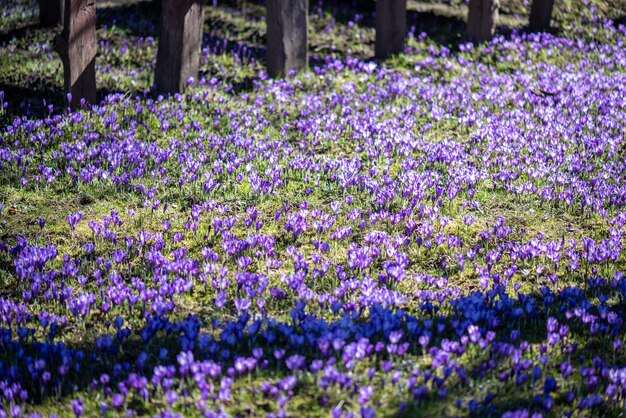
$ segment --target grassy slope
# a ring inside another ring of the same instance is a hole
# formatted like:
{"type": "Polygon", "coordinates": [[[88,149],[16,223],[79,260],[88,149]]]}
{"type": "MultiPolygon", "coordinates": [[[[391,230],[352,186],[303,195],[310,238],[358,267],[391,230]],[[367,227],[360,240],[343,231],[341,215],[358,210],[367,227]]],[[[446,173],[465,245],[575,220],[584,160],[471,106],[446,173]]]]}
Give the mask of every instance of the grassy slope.
{"type": "MultiPolygon", "coordinates": [[[[0,185],[0,200],[9,216],[0,217],[0,240],[11,243],[21,234],[37,245],[55,244],[61,254],[80,255],[80,243],[90,239],[89,220],[100,220],[114,209],[123,214],[135,211],[119,232],[131,235],[142,229],[157,229],[163,220],[170,219],[174,230],[183,230],[191,205],[202,202],[201,191],[187,188],[157,186],[159,199],[169,205],[167,213],[142,209],[142,196],[129,190],[123,193],[104,186],[83,186],[41,188],[18,185],[19,173],[4,173],[0,185]],[[80,209],[86,216],[75,233],[70,234],[65,218],[80,209]],[[42,232],[37,222],[40,217],[47,221],[42,232]]],[[[215,101],[185,106],[185,119],[168,133],[160,133],[155,118],[148,115],[137,118],[146,125],[137,129],[136,138],[166,146],[171,138],[178,136],[189,122],[220,111],[222,115],[244,104],[239,91],[247,92],[253,101],[256,93],[250,89],[251,81],[262,67],[262,48],[264,31],[261,6],[245,3],[245,13],[225,7],[208,8],[205,34],[230,40],[235,50],[244,45],[252,52],[242,61],[228,54],[211,58],[202,64],[202,74],[208,78],[214,76],[235,87],[234,94],[215,93],[215,101]]],[[[481,209],[476,211],[450,204],[443,213],[451,218],[450,229],[469,242],[476,240],[476,232],[497,217],[504,217],[515,234],[525,230],[531,237],[540,232],[553,240],[564,236],[579,240],[584,236],[606,237],[609,228],[597,216],[584,214],[572,208],[544,205],[530,199],[515,198],[504,192],[485,188],[475,192],[481,209]],[[477,219],[474,227],[463,226],[461,218],[469,213],[477,219]]],[[[148,6],[142,4],[127,10],[127,21],[114,23],[116,11],[103,9],[98,34],[107,52],[98,56],[100,94],[119,91],[139,93],[149,88],[155,46],[142,49],[133,47],[142,35],[154,34],[154,14],[148,6]],[[135,18],[146,15],[152,22],[135,18]],[[126,41],[132,46],[122,53],[126,41]]],[[[5,122],[24,111],[17,102],[15,93],[24,92],[38,99],[26,104],[36,115],[44,111],[39,102],[42,96],[56,104],[63,103],[58,91],[61,79],[60,63],[46,50],[54,31],[32,29],[0,46],[0,79],[12,106],[0,119],[5,122]]],[[[238,215],[249,205],[256,204],[260,217],[271,228],[273,214],[285,202],[308,201],[313,208],[343,197],[333,186],[316,188],[305,198],[302,189],[312,186],[294,172],[289,184],[278,195],[254,195],[245,184],[226,185],[214,198],[227,205],[229,214],[238,215]]],[[[372,52],[373,30],[366,22],[350,29],[344,21],[335,21],[328,10],[312,16],[311,51],[319,57],[329,54],[369,57],[372,52]],[[323,30],[334,24],[334,30],[323,30]]],[[[589,10],[580,1],[558,2],[555,31],[565,33],[583,26],[589,10]]],[[[25,1],[22,13],[18,6],[0,20],[0,33],[18,30],[37,21],[33,5],[25,1]]],[[[260,404],[239,380],[231,412],[256,415],[273,406],[260,404]]],[[[317,408],[315,381],[300,384],[295,405],[301,416],[312,416],[323,413],[317,408]]],[[[419,34],[421,27],[451,47],[454,55],[462,54],[455,48],[461,36],[459,32],[440,34],[443,29],[460,27],[454,19],[444,15],[438,28],[417,21],[419,34]]],[[[69,329],[65,335],[68,344],[87,348],[94,346],[93,337],[105,331],[95,315],[88,329],[69,329]]],[[[187,307],[178,313],[182,318],[190,311],[208,320],[217,314],[206,308],[210,294],[188,295],[179,305],[187,307]]],[[[365,156],[350,150],[349,133],[324,149],[311,149],[315,155],[354,156],[366,160],[365,156]]],[[[469,132],[450,123],[433,131],[433,143],[449,137],[461,143],[468,140],[469,132]]],[[[426,416],[454,413],[451,396],[449,405],[427,401],[416,410],[409,409],[408,416],[417,411],[426,416]]],[[[392,58],[384,64],[402,71],[413,71],[414,65],[425,57],[426,53],[392,58]]],[[[438,267],[433,260],[416,255],[412,271],[437,272],[438,267]]],[[[452,285],[464,290],[475,289],[475,277],[452,273],[452,285]]],[[[34,409],[66,415],[70,411],[51,398],[34,409]]],[[[595,2],[604,16],[615,18],[622,2],[595,2]]],[[[396,394],[381,388],[377,395],[385,408],[398,408],[396,394]]],[[[560,66],[570,59],[564,50],[560,56],[531,56],[535,63],[545,60],[560,66]]],[[[449,72],[435,73],[433,83],[444,83],[463,72],[462,68],[454,68],[449,72]]],[[[471,397],[494,389],[494,381],[485,380],[470,388],[471,397]]],[[[229,128],[224,124],[211,125],[210,115],[203,125],[211,134],[226,135],[229,128]]],[[[525,11],[520,2],[502,2],[505,13],[522,15],[525,11]]],[[[279,140],[282,120],[273,120],[264,133],[279,140]]],[[[156,400],[150,405],[143,405],[137,400],[131,405],[139,412],[149,413],[163,401],[156,400]]],[[[287,317],[290,304],[286,302],[272,307],[275,318],[287,317]]],[[[356,207],[368,208],[369,195],[355,191],[356,207]]],[[[345,249],[337,248],[328,255],[333,262],[345,261],[345,249]]],[[[300,250],[305,253],[311,248],[312,236],[299,238],[300,250]]],[[[314,79],[301,78],[306,88],[314,91],[323,89],[314,79]]],[[[11,282],[9,267],[0,269],[0,285],[11,282]]],[[[495,58],[492,64],[495,71],[508,72],[511,64],[498,62],[495,58]]],[[[198,255],[202,244],[187,236],[190,250],[198,255]]],[[[252,162],[260,173],[270,166],[259,158],[252,162]]],[[[431,42],[411,39],[410,46],[424,49],[431,42]]],[[[88,395],[87,408],[97,409],[99,398],[88,395]]],[[[509,392],[510,405],[516,405],[515,388],[499,388],[509,392]]],[[[489,61],[490,57],[472,52],[468,59],[489,61]]],[[[522,290],[533,291],[538,283],[523,281],[522,290]]],[[[289,244],[289,239],[270,229],[263,232],[279,237],[289,244]]],[[[294,105],[286,108],[289,118],[299,113],[294,105]]],[[[127,266],[135,274],[141,274],[141,264],[127,266]]],[[[343,81],[355,81],[365,90],[367,81],[335,80],[339,87],[343,81]]],[[[115,247],[103,245],[98,249],[104,255],[115,247]]],[[[417,355],[411,360],[429,362],[428,356],[417,355]]],[[[92,115],[94,126],[102,126],[102,119],[92,115]]],[[[271,370],[272,378],[280,377],[284,370],[271,370]]],[[[461,399],[466,389],[460,384],[456,389],[461,399]]],[[[175,179],[179,167],[172,165],[169,169],[175,179]]],[[[128,321],[140,324],[141,319],[126,315],[128,321]]],[[[53,159],[52,150],[43,153],[50,163],[53,159]]],[[[444,11],[462,10],[454,3],[444,11]]],[[[342,398],[339,393],[329,404],[334,404],[342,398]]],[[[207,218],[198,229],[209,228],[207,218]]],[[[64,138],[69,137],[73,128],[68,126],[64,138]]],[[[394,226],[385,224],[386,231],[393,232],[394,226]]],[[[416,120],[417,127],[430,121],[416,120]]],[[[127,350],[139,349],[130,342],[127,350]]],[[[445,174],[445,167],[432,167],[445,174]]],[[[504,401],[498,408],[503,410],[508,406],[504,401]]],[[[596,34],[589,32],[584,35],[592,39],[596,34]]],[[[268,376],[258,375],[255,379],[263,380],[268,376]]],[[[276,281],[280,271],[271,276],[276,281]]],[[[2,292],[12,292],[4,286],[2,292]]],[[[147,349],[154,354],[156,347],[147,349]]]]}

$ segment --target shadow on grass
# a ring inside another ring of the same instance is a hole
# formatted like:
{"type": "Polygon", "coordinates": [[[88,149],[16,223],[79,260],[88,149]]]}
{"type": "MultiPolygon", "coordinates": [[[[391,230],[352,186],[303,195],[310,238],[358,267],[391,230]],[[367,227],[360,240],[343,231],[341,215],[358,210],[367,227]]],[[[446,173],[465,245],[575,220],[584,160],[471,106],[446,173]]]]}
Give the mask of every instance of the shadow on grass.
{"type": "Polygon", "coordinates": [[[0,46],[3,46],[15,38],[19,39],[27,36],[29,32],[40,29],[38,25],[31,23],[22,27],[13,29],[6,32],[0,32],[0,46]]]}
{"type": "Polygon", "coordinates": [[[150,36],[157,37],[160,11],[160,1],[146,0],[106,7],[97,8],[97,25],[100,27],[108,27],[115,26],[122,29],[129,35],[144,37],[150,36]]]}
{"type": "Polygon", "coordinates": [[[29,86],[0,82],[0,91],[4,91],[5,95],[5,102],[9,103],[4,113],[0,115],[0,127],[10,123],[14,118],[23,116],[39,118],[43,118],[49,115],[48,105],[53,105],[57,113],[63,108],[66,101],[62,89],[55,89],[52,85],[51,79],[49,84],[47,81],[44,86],[29,86]],[[44,100],[46,104],[44,107],[44,100]]]}
{"type": "MultiPolygon", "coordinates": [[[[150,378],[155,366],[178,365],[180,351],[192,351],[196,361],[211,361],[221,366],[221,375],[234,364],[235,357],[251,358],[254,348],[263,348],[263,357],[268,363],[254,374],[279,379],[292,374],[285,365],[285,358],[296,354],[304,356],[307,365],[314,360],[339,360],[346,354],[341,348],[322,351],[319,344],[339,338],[346,344],[356,344],[366,338],[369,344],[388,343],[392,331],[402,331],[409,348],[402,363],[408,373],[415,368],[409,365],[426,361],[417,337],[431,335],[430,347],[441,347],[447,341],[458,341],[470,325],[478,325],[485,336],[488,330],[497,332],[496,342],[511,344],[509,336],[514,331],[520,333],[517,342],[526,341],[534,347],[546,341],[546,321],[548,316],[555,316],[561,324],[568,323],[573,340],[586,344],[589,330],[565,319],[565,312],[585,304],[599,293],[610,291],[609,285],[586,290],[573,288],[556,293],[549,312],[540,305],[542,295],[521,295],[515,298],[508,297],[503,291],[476,292],[450,301],[452,307],[443,312],[428,304],[422,305],[420,312],[414,314],[372,306],[369,311],[349,312],[331,321],[304,312],[304,305],[293,310],[290,319],[277,321],[267,318],[254,320],[247,315],[241,315],[232,320],[218,320],[225,317],[210,308],[183,318],[150,317],[145,320],[131,317],[130,329],[123,325],[109,325],[107,331],[97,311],[88,317],[96,325],[79,328],[72,324],[59,333],[56,341],[47,340],[40,327],[35,335],[0,339],[0,379],[19,383],[30,395],[30,404],[37,405],[71,396],[78,391],[101,390],[100,376],[106,372],[112,380],[109,386],[113,388],[134,373],[150,378]],[[51,384],[42,385],[40,371],[33,374],[33,362],[38,359],[45,360],[46,369],[51,372],[51,384]],[[285,350],[283,360],[276,360],[271,353],[278,348],[285,350]],[[68,366],[64,375],[60,371],[64,365],[68,366]],[[444,327],[435,333],[440,324],[444,327]]],[[[474,416],[487,416],[513,408],[541,406],[531,391],[519,389],[512,378],[503,382],[495,377],[503,369],[508,370],[510,358],[489,350],[474,349],[458,364],[465,370],[464,376],[452,374],[449,381],[440,377],[440,368],[434,368],[431,377],[416,383],[430,389],[418,396],[409,389],[406,399],[397,399],[405,406],[397,408],[397,416],[428,416],[454,407],[456,399],[475,399],[474,416]],[[438,389],[445,389],[443,396],[438,389]]],[[[383,360],[394,359],[385,350],[368,358],[377,369],[383,360]]],[[[599,353],[594,349],[585,356],[579,364],[585,364],[599,353]]],[[[554,398],[558,404],[567,405],[564,399],[554,398]]],[[[242,383],[248,381],[245,373],[240,375],[242,383]]],[[[346,392],[340,392],[338,398],[350,395],[346,392]]],[[[383,372],[378,369],[379,378],[385,378],[383,372]]],[[[428,362],[421,370],[428,372],[428,362]]],[[[308,387],[302,389],[309,396],[308,387]]],[[[37,320],[30,324],[37,327],[37,320]]]]}

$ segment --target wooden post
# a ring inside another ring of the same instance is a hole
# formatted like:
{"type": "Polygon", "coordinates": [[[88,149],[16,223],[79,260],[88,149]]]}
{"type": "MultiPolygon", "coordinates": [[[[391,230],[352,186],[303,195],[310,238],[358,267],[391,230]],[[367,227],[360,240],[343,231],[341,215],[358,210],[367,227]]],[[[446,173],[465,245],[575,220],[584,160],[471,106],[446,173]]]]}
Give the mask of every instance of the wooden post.
{"type": "Polygon", "coordinates": [[[400,53],[403,51],[406,34],[406,0],[376,0],[376,12],[375,29],[376,33],[375,44],[375,55],[382,58],[392,54],[400,53]]]}
{"type": "Polygon", "coordinates": [[[267,38],[267,60],[268,74],[272,77],[286,76],[292,70],[300,70],[308,66],[308,36],[307,32],[308,22],[308,0],[267,0],[266,10],[267,38]]]}
{"type": "Polygon", "coordinates": [[[499,0],[470,0],[467,28],[469,40],[481,42],[489,39],[493,36],[498,19],[499,0]]]}
{"type": "Polygon", "coordinates": [[[204,20],[203,9],[204,0],[162,0],[161,5],[159,40],[155,73],[155,88],[158,93],[175,93],[184,91],[190,77],[197,78],[204,20]]]}
{"type": "Polygon", "coordinates": [[[96,5],[95,0],[65,0],[64,9],[64,24],[62,33],[57,38],[53,49],[60,55],[64,68],[64,83],[66,92],[71,94],[70,106],[74,108],[80,105],[82,99],[89,103],[96,103],[95,58],[97,50],[96,25],[96,5]]]}
{"type": "Polygon", "coordinates": [[[544,31],[548,29],[550,25],[551,16],[554,3],[554,0],[533,0],[529,20],[529,29],[534,32],[540,32],[544,31]]]}
{"type": "Polygon", "coordinates": [[[40,25],[43,27],[51,27],[61,25],[63,25],[64,9],[64,0],[39,0],[40,25]]]}

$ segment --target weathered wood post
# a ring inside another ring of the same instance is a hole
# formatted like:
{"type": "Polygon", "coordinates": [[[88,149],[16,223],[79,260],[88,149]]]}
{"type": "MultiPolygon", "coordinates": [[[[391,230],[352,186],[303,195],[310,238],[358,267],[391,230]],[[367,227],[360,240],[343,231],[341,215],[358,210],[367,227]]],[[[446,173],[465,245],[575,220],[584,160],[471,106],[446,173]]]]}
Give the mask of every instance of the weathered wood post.
{"type": "Polygon", "coordinates": [[[481,42],[490,39],[494,34],[499,15],[499,0],[470,0],[467,28],[467,33],[470,40],[481,42]]]}
{"type": "Polygon", "coordinates": [[[403,51],[406,34],[406,0],[376,0],[376,10],[375,29],[376,33],[375,44],[375,55],[380,58],[393,54],[400,53],[403,51]]]}
{"type": "Polygon", "coordinates": [[[62,33],[57,38],[53,49],[60,55],[64,69],[64,84],[66,93],[71,93],[70,107],[77,108],[83,98],[87,103],[96,103],[95,57],[97,50],[96,25],[96,0],[65,0],[64,9],[64,24],[62,33]]]}
{"type": "Polygon", "coordinates": [[[39,4],[40,24],[43,27],[51,27],[64,24],[63,23],[65,0],[39,0],[39,4]]]}
{"type": "Polygon", "coordinates": [[[307,32],[308,22],[308,0],[267,0],[266,10],[267,38],[267,60],[268,74],[272,77],[284,76],[293,70],[300,70],[308,66],[308,36],[307,32]]]}
{"type": "Polygon", "coordinates": [[[554,3],[554,0],[533,0],[529,20],[529,29],[534,32],[539,32],[544,31],[548,29],[550,25],[551,16],[554,3]]]}
{"type": "Polygon", "coordinates": [[[161,7],[158,50],[155,71],[155,91],[162,93],[175,93],[184,91],[190,77],[197,78],[204,20],[203,7],[204,0],[161,0],[161,7]]]}

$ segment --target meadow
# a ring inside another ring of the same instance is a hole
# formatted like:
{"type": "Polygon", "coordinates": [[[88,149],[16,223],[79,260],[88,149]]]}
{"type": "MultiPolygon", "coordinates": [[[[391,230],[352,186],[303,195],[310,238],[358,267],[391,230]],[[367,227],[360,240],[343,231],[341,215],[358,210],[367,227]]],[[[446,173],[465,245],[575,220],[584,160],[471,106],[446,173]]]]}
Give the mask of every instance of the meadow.
{"type": "Polygon", "coordinates": [[[624,0],[557,1],[551,33],[526,33],[527,2],[502,0],[502,24],[492,42],[474,45],[464,40],[463,1],[409,2],[409,36],[404,53],[382,61],[372,59],[374,27],[368,2],[310,1],[310,69],[279,80],[265,75],[263,4],[249,1],[217,1],[207,4],[200,77],[190,81],[188,93],[164,97],[151,92],[158,12],[150,1],[101,1],[98,6],[98,105],[75,111],[66,108],[60,60],[50,49],[55,30],[39,29],[36,1],[15,0],[0,12],[0,416],[160,416],[372,417],[377,416],[573,417],[626,415],[626,264],[623,253],[626,213],[626,7],[624,0]]]}

